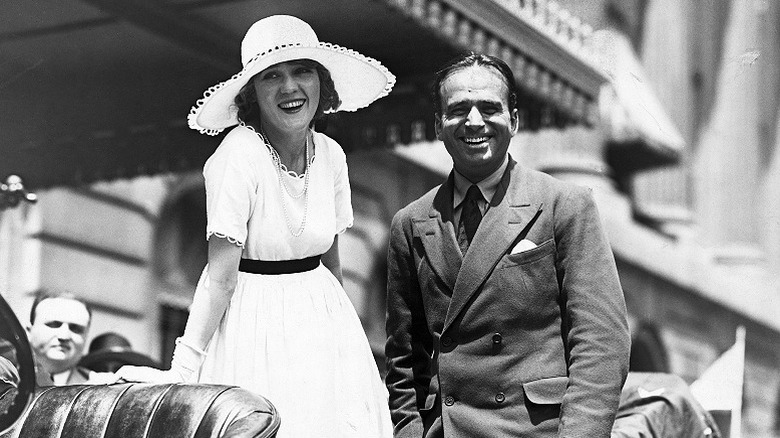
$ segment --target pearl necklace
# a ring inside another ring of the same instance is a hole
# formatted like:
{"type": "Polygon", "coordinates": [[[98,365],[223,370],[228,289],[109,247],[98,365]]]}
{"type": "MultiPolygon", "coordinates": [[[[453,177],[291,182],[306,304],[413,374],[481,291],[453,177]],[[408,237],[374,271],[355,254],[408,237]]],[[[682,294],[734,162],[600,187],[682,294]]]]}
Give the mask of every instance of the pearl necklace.
{"type": "Polygon", "coordinates": [[[284,197],[284,193],[281,193],[281,202],[287,228],[294,237],[299,237],[303,232],[306,224],[309,200],[308,190],[311,172],[311,163],[309,155],[309,134],[306,135],[305,150],[304,186],[301,192],[297,194],[293,194],[285,182],[282,173],[292,174],[281,161],[279,154],[262,131],[258,133],[252,126],[241,123],[246,127],[255,133],[265,145],[275,166],[280,187],[280,192],[286,192],[288,196],[294,199],[298,199],[304,195],[304,208],[303,217],[300,225],[297,230],[292,226],[284,197]]]}

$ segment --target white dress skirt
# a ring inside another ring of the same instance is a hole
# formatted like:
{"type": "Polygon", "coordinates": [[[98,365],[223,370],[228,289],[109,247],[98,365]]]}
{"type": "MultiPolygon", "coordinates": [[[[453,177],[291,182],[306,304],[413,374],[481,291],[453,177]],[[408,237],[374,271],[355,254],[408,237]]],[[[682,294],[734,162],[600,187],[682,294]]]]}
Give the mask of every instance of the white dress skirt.
{"type": "MultiPolygon", "coordinates": [[[[392,437],[387,391],[380,377],[360,320],[342,286],[327,268],[320,264],[316,269],[301,273],[270,275],[239,272],[237,286],[227,310],[207,348],[207,356],[200,373],[199,382],[237,385],[269,398],[281,415],[280,438],[307,437],[357,438],[392,437]]],[[[330,248],[334,237],[353,224],[345,155],[338,144],[322,134],[314,133],[315,157],[308,167],[310,181],[305,196],[293,197],[303,191],[305,179],[278,172],[266,148],[253,131],[239,125],[229,133],[204,167],[207,196],[207,238],[225,238],[243,247],[243,258],[262,260],[292,260],[322,254],[330,248]],[[304,232],[296,238],[293,234],[305,218],[304,232]]],[[[200,292],[208,289],[209,279],[207,266],[197,286],[200,292]]]]}

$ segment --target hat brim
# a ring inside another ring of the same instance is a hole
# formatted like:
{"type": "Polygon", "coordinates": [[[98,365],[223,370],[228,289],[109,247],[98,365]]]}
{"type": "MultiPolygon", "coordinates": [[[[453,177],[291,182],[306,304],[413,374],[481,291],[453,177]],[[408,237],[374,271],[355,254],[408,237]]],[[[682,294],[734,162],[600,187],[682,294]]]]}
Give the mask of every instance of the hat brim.
{"type": "Polygon", "coordinates": [[[79,366],[90,369],[94,366],[101,363],[112,362],[120,363],[124,365],[146,366],[159,368],[160,364],[150,357],[141,353],[130,350],[108,350],[91,353],[86,355],[79,361],[79,366]]]}
{"type": "Polygon", "coordinates": [[[271,66],[283,62],[301,59],[309,59],[319,62],[329,71],[342,105],[335,111],[354,111],[367,106],[376,100],[389,94],[395,83],[395,76],[386,69],[380,62],[352,50],[328,43],[320,43],[316,46],[308,46],[296,45],[276,48],[266,53],[261,54],[249,61],[243,69],[228,80],[209,88],[191,110],[188,119],[189,127],[205,134],[215,135],[228,127],[238,124],[237,109],[234,104],[234,99],[241,89],[253,76],[271,66]]]}

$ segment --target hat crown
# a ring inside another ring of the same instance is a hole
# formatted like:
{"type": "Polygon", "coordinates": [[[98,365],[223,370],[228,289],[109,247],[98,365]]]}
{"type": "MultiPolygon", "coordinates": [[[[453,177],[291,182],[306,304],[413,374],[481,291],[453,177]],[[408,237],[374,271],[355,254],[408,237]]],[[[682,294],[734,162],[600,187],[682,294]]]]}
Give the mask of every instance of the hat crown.
{"type": "Polygon", "coordinates": [[[255,22],[248,30],[242,42],[241,49],[242,64],[246,66],[255,57],[278,47],[293,45],[314,46],[318,45],[319,41],[316,34],[309,24],[297,17],[286,15],[274,15],[255,22]]]}
{"type": "Polygon", "coordinates": [[[124,350],[129,350],[131,347],[129,340],[120,334],[112,332],[108,332],[95,337],[89,345],[89,352],[92,353],[105,350],[110,351],[119,349],[124,350]]]}

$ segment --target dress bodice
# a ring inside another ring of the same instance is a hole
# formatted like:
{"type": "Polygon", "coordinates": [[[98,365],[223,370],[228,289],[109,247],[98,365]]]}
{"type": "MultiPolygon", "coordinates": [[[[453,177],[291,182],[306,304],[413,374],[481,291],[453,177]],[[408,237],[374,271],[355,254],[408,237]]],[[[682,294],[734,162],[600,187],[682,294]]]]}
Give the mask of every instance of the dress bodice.
{"type": "Polygon", "coordinates": [[[290,260],[321,254],[330,249],[334,236],[352,225],[353,218],[345,154],[338,143],[321,133],[313,132],[314,158],[306,173],[310,172],[307,193],[295,199],[304,189],[305,178],[297,178],[279,171],[264,143],[252,130],[239,125],[230,132],[204,166],[207,198],[207,239],[213,235],[227,238],[244,248],[242,257],[263,260],[290,260]],[[304,230],[297,237],[293,235],[305,219],[304,230]]]}

